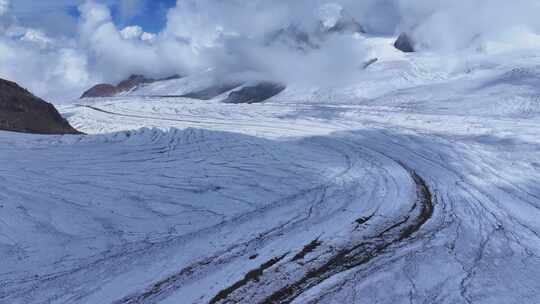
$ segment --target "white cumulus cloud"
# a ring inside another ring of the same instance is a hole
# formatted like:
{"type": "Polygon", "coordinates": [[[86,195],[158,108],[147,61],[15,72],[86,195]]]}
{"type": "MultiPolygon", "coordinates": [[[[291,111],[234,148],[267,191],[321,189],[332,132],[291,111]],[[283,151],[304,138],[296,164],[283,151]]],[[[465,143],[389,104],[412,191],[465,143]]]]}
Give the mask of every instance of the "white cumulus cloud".
{"type": "Polygon", "coordinates": [[[156,35],[152,33],[144,32],[144,30],[139,26],[128,26],[126,27],[120,31],[121,37],[127,40],[134,39],[136,39],[149,42],[153,41],[156,37],[156,35]]]}
{"type": "Polygon", "coordinates": [[[9,0],[0,0],[0,16],[4,15],[8,12],[10,5],[10,4],[9,0]]]}
{"type": "MultiPolygon", "coordinates": [[[[335,25],[344,14],[355,19],[372,34],[396,35],[402,31],[407,31],[422,49],[447,52],[503,50],[521,48],[540,48],[540,22],[536,15],[540,8],[540,2],[536,0],[413,0],[272,0],[177,0],[177,5],[168,11],[166,27],[160,33],[150,33],[137,24],[121,28],[114,23],[110,9],[102,0],[77,0],[69,3],[82,3],[79,7],[80,15],[68,38],[51,34],[51,30],[65,21],[45,27],[18,23],[11,10],[14,2],[0,0],[0,77],[15,80],[46,98],[59,99],[76,98],[85,89],[97,82],[115,82],[135,73],[157,78],[176,74],[187,74],[212,68],[228,73],[243,71],[255,71],[260,75],[285,81],[310,81],[320,83],[352,80],[367,57],[368,51],[361,38],[353,35],[339,35],[317,36],[315,31],[335,25]],[[290,36],[280,38],[288,43],[269,43],[277,33],[290,36]],[[294,44],[307,38],[309,46],[295,49],[294,44]]],[[[116,3],[122,19],[142,14],[146,0],[123,0],[116,3]]],[[[35,2],[41,8],[46,6],[43,1],[35,2]]],[[[26,1],[28,7],[33,7],[34,2],[26,1]]]]}

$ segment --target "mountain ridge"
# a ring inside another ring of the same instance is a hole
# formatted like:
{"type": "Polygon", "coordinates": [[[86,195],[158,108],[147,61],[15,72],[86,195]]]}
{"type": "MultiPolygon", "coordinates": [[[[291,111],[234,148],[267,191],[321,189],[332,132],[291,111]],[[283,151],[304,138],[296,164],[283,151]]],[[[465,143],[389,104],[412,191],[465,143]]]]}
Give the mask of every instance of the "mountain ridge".
{"type": "Polygon", "coordinates": [[[14,131],[17,132],[43,134],[82,134],[79,131],[72,127],[66,119],[64,119],[53,105],[34,95],[14,82],[0,78],[0,130],[14,131]]]}

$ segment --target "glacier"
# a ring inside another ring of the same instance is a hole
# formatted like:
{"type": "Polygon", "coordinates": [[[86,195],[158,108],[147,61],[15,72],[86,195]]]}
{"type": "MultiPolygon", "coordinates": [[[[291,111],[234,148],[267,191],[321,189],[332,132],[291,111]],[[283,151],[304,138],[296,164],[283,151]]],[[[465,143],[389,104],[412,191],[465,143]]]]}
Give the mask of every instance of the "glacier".
{"type": "Polygon", "coordinates": [[[257,104],[223,104],[223,95],[207,101],[176,97],[208,83],[208,73],[152,84],[118,97],[81,100],[58,108],[73,126],[89,135],[42,136],[0,132],[0,303],[490,303],[540,303],[540,135],[540,58],[533,52],[500,53],[457,60],[436,53],[403,54],[392,49],[390,39],[374,38],[369,41],[379,58],[352,85],[320,87],[294,83],[266,102],[257,104]]]}

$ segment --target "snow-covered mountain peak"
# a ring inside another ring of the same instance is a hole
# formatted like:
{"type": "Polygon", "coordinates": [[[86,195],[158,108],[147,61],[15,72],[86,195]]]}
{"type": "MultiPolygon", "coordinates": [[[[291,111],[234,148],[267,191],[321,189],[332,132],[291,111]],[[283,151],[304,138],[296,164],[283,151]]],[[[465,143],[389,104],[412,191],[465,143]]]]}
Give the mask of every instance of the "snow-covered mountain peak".
{"type": "Polygon", "coordinates": [[[318,16],[320,21],[324,27],[324,28],[328,29],[332,28],[337,25],[337,24],[343,17],[343,8],[340,4],[336,3],[328,3],[321,6],[318,10],[318,16]]]}

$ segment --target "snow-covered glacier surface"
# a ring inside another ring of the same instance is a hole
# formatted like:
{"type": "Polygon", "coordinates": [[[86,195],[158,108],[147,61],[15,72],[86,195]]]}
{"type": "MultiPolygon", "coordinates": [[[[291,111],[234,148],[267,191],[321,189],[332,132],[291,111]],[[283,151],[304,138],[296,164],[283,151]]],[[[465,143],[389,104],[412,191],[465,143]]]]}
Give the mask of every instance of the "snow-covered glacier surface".
{"type": "MultiPolygon", "coordinates": [[[[0,303],[502,303],[540,303],[540,99],[540,58],[528,55],[480,60],[450,68],[430,55],[383,59],[368,68],[355,85],[339,88],[311,88],[293,85],[266,103],[247,105],[223,104],[216,100],[134,96],[89,100],[60,108],[72,124],[89,136],[36,136],[0,132],[0,303]]],[[[197,77],[146,88],[153,96],[164,95],[160,88],[184,93],[183,85],[197,83],[197,77]]]]}

